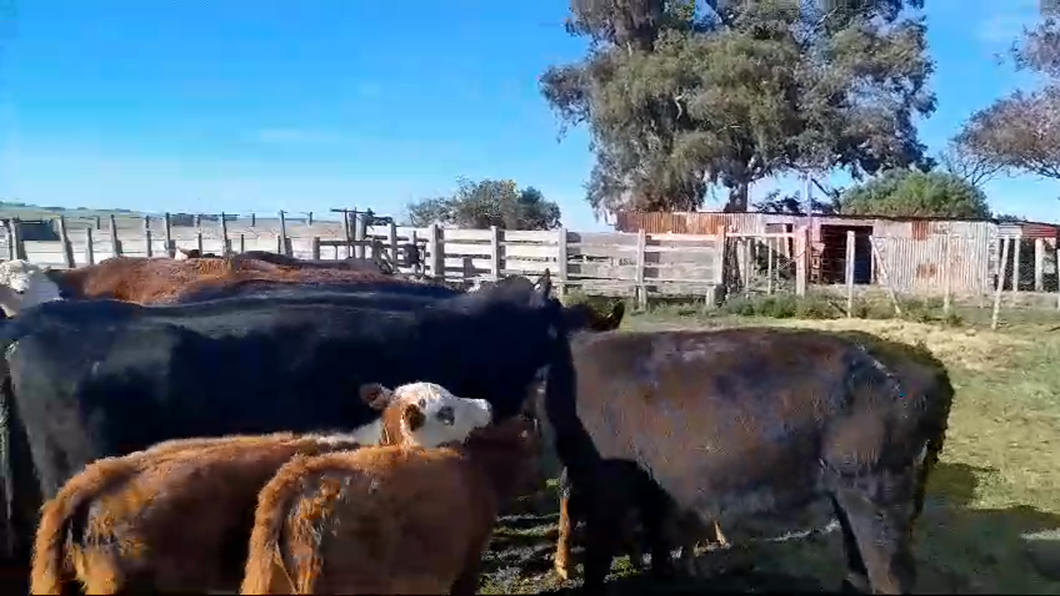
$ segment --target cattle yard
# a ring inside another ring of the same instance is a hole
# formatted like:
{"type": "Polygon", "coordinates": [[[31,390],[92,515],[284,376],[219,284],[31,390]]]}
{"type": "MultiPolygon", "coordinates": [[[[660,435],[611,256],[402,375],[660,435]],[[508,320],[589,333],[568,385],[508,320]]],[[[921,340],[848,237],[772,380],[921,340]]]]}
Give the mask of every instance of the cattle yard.
{"type": "MultiPolygon", "coordinates": [[[[940,464],[930,478],[928,503],[916,526],[914,544],[919,576],[917,593],[1060,593],[1060,394],[1060,337],[1052,320],[1024,321],[1000,332],[900,321],[835,320],[817,321],[674,315],[672,311],[630,315],[621,328],[641,331],[762,324],[837,329],[859,329],[900,341],[922,342],[948,365],[957,392],[940,464]]],[[[785,592],[795,589],[831,590],[841,582],[845,570],[840,533],[827,525],[824,532],[777,537],[780,531],[761,530],[766,540],[755,540],[751,552],[739,552],[740,538],[729,538],[735,546],[727,552],[700,553],[698,563],[717,572],[707,583],[683,583],[668,590],[785,592]]],[[[556,535],[556,496],[544,494],[525,506],[529,509],[503,518],[492,542],[481,587],[484,593],[536,592],[572,589],[578,585],[577,577],[566,583],[558,581],[551,568],[556,535]]],[[[653,590],[624,557],[615,561],[610,580],[621,594],[653,590]]],[[[823,516],[814,525],[828,523],[823,516]]]]}

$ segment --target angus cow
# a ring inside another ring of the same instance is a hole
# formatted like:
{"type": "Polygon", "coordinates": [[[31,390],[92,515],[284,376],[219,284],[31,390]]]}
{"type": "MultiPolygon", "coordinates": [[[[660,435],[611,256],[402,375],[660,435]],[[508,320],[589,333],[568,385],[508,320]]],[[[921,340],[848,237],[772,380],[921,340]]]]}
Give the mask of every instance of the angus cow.
{"type": "Polygon", "coordinates": [[[385,290],[446,297],[460,292],[438,284],[378,272],[360,271],[337,268],[297,268],[247,258],[225,259],[196,259],[182,260],[115,257],[90,266],[67,270],[47,270],[22,260],[0,262],[0,305],[8,316],[14,316],[19,311],[39,303],[59,298],[74,299],[114,299],[142,304],[157,304],[178,302],[188,296],[203,298],[237,295],[242,291],[241,284],[254,283],[259,287],[267,285],[329,284],[347,289],[385,290]]]}
{"type": "Polygon", "coordinates": [[[64,577],[76,576],[88,594],[110,594],[127,591],[199,591],[239,589],[258,493],[284,463],[296,455],[310,456],[379,444],[430,447],[465,440],[472,430],[491,423],[490,407],[486,401],[455,397],[438,384],[413,383],[391,391],[376,384],[363,386],[360,397],[371,407],[384,410],[380,420],[349,434],[326,435],[282,433],[168,441],[129,455],[97,460],[71,479],[43,508],[35,542],[30,591],[35,594],[60,594],[64,577]]]}
{"type": "Polygon", "coordinates": [[[2,332],[11,381],[0,404],[0,419],[7,422],[0,451],[0,469],[10,514],[6,530],[9,539],[32,527],[40,497],[51,498],[72,475],[97,458],[127,454],[167,439],[283,431],[304,432],[360,427],[378,417],[368,406],[338,397],[371,379],[392,386],[420,380],[435,382],[460,395],[489,400],[498,420],[517,413],[540,369],[565,350],[566,336],[560,303],[551,296],[548,275],[535,284],[525,279],[510,280],[479,293],[437,301],[428,308],[409,310],[318,304],[271,304],[265,300],[233,299],[155,309],[116,301],[61,301],[41,304],[7,323],[2,332]]]}
{"type": "Polygon", "coordinates": [[[290,460],[260,493],[241,593],[474,594],[477,588],[481,555],[490,538],[501,505],[515,496],[544,483],[538,463],[539,436],[535,420],[529,416],[518,416],[501,423],[473,431],[463,445],[431,449],[371,448],[290,460]]]}
{"type": "Polygon", "coordinates": [[[843,531],[850,582],[879,593],[906,593],[913,587],[915,572],[909,544],[911,527],[922,506],[927,476],[942,447],[953,391],[945,368],[927,351],[862,334],[841,334],[804,330],[742,328],[711,331],[581,335],[571,341],[572,358],[559,358],[549,371],[545,403],[559,455],[586,506],[585,586],[599,589],[608,568],[621,521],[623,491],[639,505],[652,546],[653,572],[663,573],[670,551],[661,541],[661,519],[674,512],[695,511],[705,522],[718,519],[722,525],[750,514],[791,511],[824,496],[832,502],[843,531]]]}

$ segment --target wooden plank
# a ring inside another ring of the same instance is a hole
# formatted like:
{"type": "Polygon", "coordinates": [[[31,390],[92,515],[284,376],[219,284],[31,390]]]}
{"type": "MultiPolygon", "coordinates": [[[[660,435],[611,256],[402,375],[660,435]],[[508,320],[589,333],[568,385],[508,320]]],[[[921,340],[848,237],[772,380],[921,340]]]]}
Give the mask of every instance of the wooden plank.
{"type": "Polygon", "coordinates": [[[660,238],[657,236],[649,236],[646,240],[646,248],[649,250],[684,250],[692,248],[703,248],[716,249],[718,245],[717,238],[712,236],[699,236],[683,240],[676,240],[668,238],[660,238]]]}
{"type": "MultiPolygon", "coordinates": [[[[455,257],[447,254],[444,261],[446,269],[453,268],[459,268],[462,270],[465,258],[459,256],[455,257]]],[[[487,258],[470,258],[472,265],[477,269],[481,268],[488,273],[491,267],[491,259],[487,258]]]]}
{"type": "Polygon", "coordinates": [[[637,243],[637,235],[625,233],[586,233],[572,232],[568,234],[568,245],[599,245],[610,246],[615,245],[636,247],[637,243]]]}
{"type": "Polygon", "coordinates": [[[567,271],[570,278],[574,278],[587,276],[599,278],[608,278],[618,280],[628,280],[632,282],[636,280],[637,267],[635,264],[625,265],[614,265],[598,263],[573,263],[568,263],[567,271]]]}
{"type": "Polygon", "coordinates": [[[637,257],[637,250],[635,245],[627,246],[605,245],[592,245],[580,244],[568,246],[568,257],[577,257],[581,256],[596,257],[619,258],[635,261],[637,257]]]}
{"type": "Polygon", "coordinates": [[[507,242],[525,242],[540,243],[555,244],[556,241],[555,232],[548,230],[532,231],[504,230],[504,237],[507,242]]]}
{"type": "Polygon", "coordinates": [[[446,256],[465,255],[479,255],[488,256],[490,253],[490,245],[488,241],[481,244],[455,243],[446,238],[444,242],[444,251],[446,256]]]}
{"type": "Polygon", "coordinates": [[[459,229],[445,228],[442,233],[444,240],[447,244],[451,241],[459,242],[478,241],[489,242],[490,238],[490,232],[487,228],[482,230],[476,229],[459,229]]]}
{"type": "Polygon", "coordinates": [[[503,264],[502,272],[509,275],[513,274],[528,273],[542,274],[545,269],[555,270],[557,266],[556,261],[532,261],[512,259],[506,259],[503,264]]]}
{"type": "Polygon", "coordinates": [[[502,253],[504,258],[525,259],[542,259],[547,258],[552,259],[556,259],[558,254],[558,245],[507,244],[502,247],[502,253]]]}

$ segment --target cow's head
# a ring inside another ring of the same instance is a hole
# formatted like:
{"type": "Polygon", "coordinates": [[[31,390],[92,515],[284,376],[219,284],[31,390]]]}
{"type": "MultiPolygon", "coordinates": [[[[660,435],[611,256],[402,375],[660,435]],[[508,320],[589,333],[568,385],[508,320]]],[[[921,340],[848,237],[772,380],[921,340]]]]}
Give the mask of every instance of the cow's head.
{"type": "Polygon", "coordinates": [[[21,311],[34,305],[49,301],[61,299],[61,294],[58,286],[47,274],[45,268],[21,259],[16,259],[0,263],[0,306],[8,317],[14,317],[21,311]]]}
{"type": "Polygon", "coordinates": [[[417,382],[400,386],[393,390],[388,389],[377,383],[361,386],[360,397],[372,408],[383,412],[382,427],[383,441],[389,443],[433,447],[450,442],[463,442],[474,429],[486,426],[492,421],[492,408],[486,400],[456,397],[441,385],[424,382],[417,382]]]}

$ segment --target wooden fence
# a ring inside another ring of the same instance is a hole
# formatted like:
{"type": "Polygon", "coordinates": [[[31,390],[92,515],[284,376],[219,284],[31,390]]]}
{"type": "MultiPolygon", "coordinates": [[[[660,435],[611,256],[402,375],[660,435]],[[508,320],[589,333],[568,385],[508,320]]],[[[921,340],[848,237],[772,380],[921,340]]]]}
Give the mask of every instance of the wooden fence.
{"type": "Polygon", "coordinates": [[[545,231],[513,231],[494,228],[479,230],[399,227],[391,223],[384,226],[332,226],[330,235],[305,235],[319,232],[320,227],[261,233],[252,227],[236,230],[223,219],[209,226],[207,221],[196,227],[170,226],[168,214],[161,229],[153,229],[148,222],[141,231],[120,228],[112,222],[102,229],[71,229],[59,218],[59,241],[32,241],[19,239],[18,222],[9,222],[5,248],[0,244],[0,254],[58,268],[88,265],[117,255],[157,257],[170,256],[177,247],[221,254],[227,245],[234,252],[261,250],[284,253],[301,258],[339,259],[380,253],[404,271],[414,269],[432,277],[468,281],[496,279],[508,275],[540,275],[548,268],[561,292],[574,290],[593,295],[634,296],[643,304],[649,295],[702,296],[712,301],[719,299],[725,272],[726,236],[572,231],[564,229],[545,231]],[[409,257],[419,253],[421,268],[412,267],[409,257]]]}

